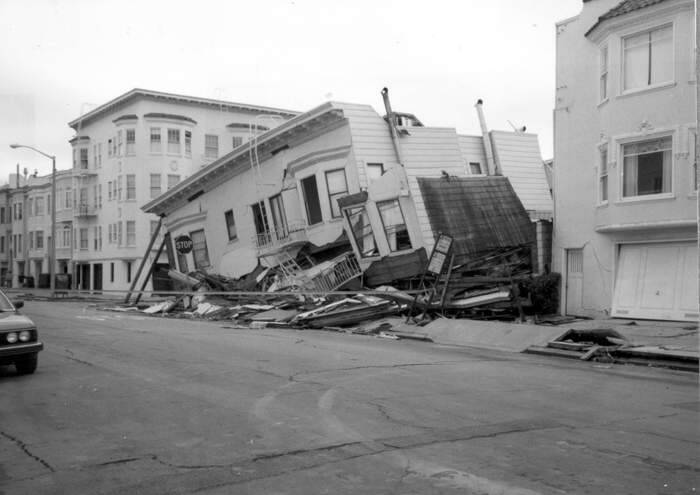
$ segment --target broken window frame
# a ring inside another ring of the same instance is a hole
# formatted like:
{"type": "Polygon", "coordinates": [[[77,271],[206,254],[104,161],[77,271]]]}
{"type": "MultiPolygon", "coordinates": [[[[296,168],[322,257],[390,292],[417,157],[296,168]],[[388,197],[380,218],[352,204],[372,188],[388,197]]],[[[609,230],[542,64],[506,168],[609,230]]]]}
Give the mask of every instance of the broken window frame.
{"type": "Polygon", "coordinates": [[[343,208],[343,212],[348,223],[352,237],[357,249],[357,251],[361,258],[367,258],[376,257],[380,255],[373,229],[367,211],[366,204],[360,204],[343,208]],[[359,222],[357,224],[353,223],[353,218],[358,218],[358,216],[363,218],[364,225],[361,226],[362,230],[359,237],[355,227],[359,222]],[[371,245],[374,246],[367,249],[363,249],[365,244],[365,239],[371,239],[371,245]]]}
{"type": "Polygon", "coordinates": [[[337,199],[348,194],[347,176],[344,168],[330,170],[325,172],[325,178],[328,196],[331,209],[331,218],[342,218],[342,213],[338,204],[337,199]],[[345,189],[331,190],[331,181],[329,181],[329,176],[336,174],[339,176],[341,171],[345,189]]]}
{"type": "Polygon", "coordinates": [[[387,243],[391,252],[398,252],[413,249],[412,243],[410,237],[403,212],[398,198],[391,199],[377,202],[376,205],[381,220],[384,233],[387,243]],[[382,207],[395,205],[399,216],[400,216],[402,223],[395,223],[391,225],[387,225],[389,218],[384,214],[390,210],[382,207]]]}
{"type": "Polygon", "coordinates": [[[206,238],[204,229],[200,229],[189,233],[193,243],[192,252],[195,269],[206,268],[211,266],[207,248],[206,238]]]}

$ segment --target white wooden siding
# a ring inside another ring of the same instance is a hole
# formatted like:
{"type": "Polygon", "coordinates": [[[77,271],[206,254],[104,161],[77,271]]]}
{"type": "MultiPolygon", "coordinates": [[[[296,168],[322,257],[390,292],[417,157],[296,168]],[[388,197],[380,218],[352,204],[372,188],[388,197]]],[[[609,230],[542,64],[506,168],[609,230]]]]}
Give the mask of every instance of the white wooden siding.
{"type": "Polygon", "coordinates": [[[553,212],[553,204],[544,170],[540,149],[536,135],[501,131],[492,131],[491,136],[495,154],[503,175],[508,177],[515,191],[527,211],[553,212]]]}
{"type": "Polygon", "coordinates": [[[444,171],[450,175],[462,177],[466,175],[466,166],[457,137],[455,130],[450,128],[417,128],[408,128],[409,134],[400,138],[401,147],[410,191],[413,198],[420,229],[423,239],[428,250],[432,248],[435,238],[435,234],[432,230],[425,206],[417,180],[418,177],[440,177],[444,171]]]}
{"type": "Polygon", "coordinates": [[[333,105],[343,110],[343,114],[348,120],[351,133],[352,147],[358,172],[358,177],[361,187],[367,188],[366,163],[383,163],[385,171],[398,165],[387,123],[370,105],[339,103],[333,105]]]}
{"type": "Polygon", "coordinates": [[[480,136],[475,136],[459,135],[458,140],[462,156],[465,162],[466,169],[468,174],[471,173],[468,164],[471,162],[476,162],[480,163],[482,172],[486,173],[488,165],[487,166],[483,138],[480,136]]]}

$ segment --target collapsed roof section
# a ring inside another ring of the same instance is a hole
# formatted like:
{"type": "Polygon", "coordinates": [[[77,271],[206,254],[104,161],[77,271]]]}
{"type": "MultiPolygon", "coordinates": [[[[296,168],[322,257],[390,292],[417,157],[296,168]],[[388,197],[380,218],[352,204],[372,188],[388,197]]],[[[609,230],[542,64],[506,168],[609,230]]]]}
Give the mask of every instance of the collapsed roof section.
{"type": "Polygon", "coordinates": [[[524,245],[534,242],[534,232],[530,218],[507,178],[502,176],[478,177],[417,178],[433,232],[449,233],[454,239],[455,255],[465,257],[492,249],[524,245]]]}

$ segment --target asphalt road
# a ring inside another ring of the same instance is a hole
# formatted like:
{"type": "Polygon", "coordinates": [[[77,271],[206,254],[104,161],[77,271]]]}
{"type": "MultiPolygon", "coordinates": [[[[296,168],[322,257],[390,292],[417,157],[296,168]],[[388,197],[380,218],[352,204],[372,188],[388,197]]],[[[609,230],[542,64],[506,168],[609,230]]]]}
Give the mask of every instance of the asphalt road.
{"type": "Polygon", "coordinates": [[[698,375],[677,371],[600,364],[317,331],[235,329],[222,322],[200,322],[98,311],[86,304],[28,301],[23,311],[36,320],[46,347],[33,376],[15,376],[13,367],[0,368],[0,494],[325,494],[603,494],[674,494],[699,492],[698,375]]]}

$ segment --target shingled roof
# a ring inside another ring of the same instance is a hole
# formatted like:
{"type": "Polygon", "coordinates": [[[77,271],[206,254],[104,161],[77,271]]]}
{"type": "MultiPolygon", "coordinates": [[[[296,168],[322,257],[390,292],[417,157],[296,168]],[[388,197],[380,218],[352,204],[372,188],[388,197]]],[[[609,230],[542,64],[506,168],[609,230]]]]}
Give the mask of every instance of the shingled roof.
{"type": "Polygon", "coordinates": [[[586,32],[586,37],[590,33],[603,22],[612,18],[619,16],[666,1],[667,0],[623,0],[622,2],[599,17],[596,23],[586,32]]]}
{"type": "Polygon", "coordinates": [[[443,232],[454,237],[455,255],[471,256],[477,253],[497,248],[512,247],[532,243],[534,239],[534,228],[526,211],[507,178],[500,176],[479,177],[417,178],[433,233],[443,232]]]}

